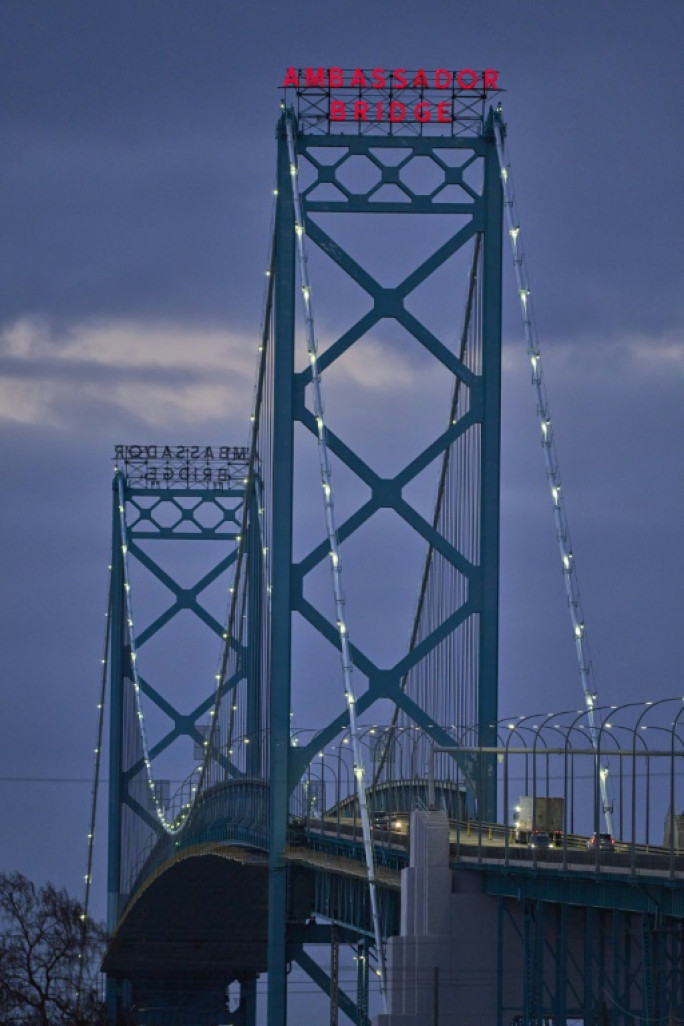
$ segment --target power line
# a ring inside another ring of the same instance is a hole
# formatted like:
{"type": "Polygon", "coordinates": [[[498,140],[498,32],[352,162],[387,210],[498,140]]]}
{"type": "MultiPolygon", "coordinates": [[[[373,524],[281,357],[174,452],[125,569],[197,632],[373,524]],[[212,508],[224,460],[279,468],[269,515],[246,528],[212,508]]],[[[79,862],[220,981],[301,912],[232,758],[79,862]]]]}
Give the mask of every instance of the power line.
{"type": "MultiPolygon", "coordinates": [[[[71,784],[85,784],[93,786],[93,777],[68,777],[46,776],[26,776],[0,775],[0,783],[48,783],[71,784]]],[[[99,783],[100,787],[109,783],[108,778],[100,778],[99,783]]],[[[171,784],[179,784],[184,783],[182,779],[168,781],[171,784]]]]}

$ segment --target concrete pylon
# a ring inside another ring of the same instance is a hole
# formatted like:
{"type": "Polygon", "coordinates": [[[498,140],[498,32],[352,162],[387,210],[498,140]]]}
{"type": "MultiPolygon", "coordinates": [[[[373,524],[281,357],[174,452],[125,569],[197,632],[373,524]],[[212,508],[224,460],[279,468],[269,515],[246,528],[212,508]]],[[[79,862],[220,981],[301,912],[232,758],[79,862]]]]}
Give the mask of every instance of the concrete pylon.
{"type": "Polygon", "coordinates": [[[452,872],[449,867],[449,823],[445,812],[416,810],[411,814],[410,866],[401,872],[401,935],[389,940],[387,948],[387,1011],[374,1019],[375,1026],[478,1026],[496,1021],[497,992],[496,983],[497,966],[492,951],[497,925],[495,900],[479,891],[478,875],[464,871],[452,872]]]}

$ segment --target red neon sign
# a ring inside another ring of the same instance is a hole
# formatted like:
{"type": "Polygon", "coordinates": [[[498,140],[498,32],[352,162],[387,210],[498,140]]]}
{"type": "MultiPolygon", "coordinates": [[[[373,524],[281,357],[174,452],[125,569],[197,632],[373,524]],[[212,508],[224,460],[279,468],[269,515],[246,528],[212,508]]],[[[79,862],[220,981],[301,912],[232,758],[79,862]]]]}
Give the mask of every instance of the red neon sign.
{"type": "Polygon", "coordinates": [[[498,71],[491,69],[480,71],[468,68],[455,71],[440,68],[433,71],[419,70],[415,72],[408,72],[402,67],[389,72],[382,68],[375,68],[369,71],[359,68],[348,71],[338,67],[308,67],[304,69],[288,67],[282,84],[283,88],[292,87],[299,89],[319,88],[330,89],[358,88],[363,89],[450,89],[455,85],[458,90],[473,90],[498,91],[498,71]]]}
{"type": "Polygon", "coordinates": [[[398,125],[402,123],[424,125],[454,125],[456,121],[477,120],[476,105],[480,112],[488,95],[499,91],[497,70],[489,68],[482,70],[467,68],[452,70],[444,68],[409,70],[404,68],[386,69],[379,66],[371,69],[312,66],[297,68],[287,67],[282,84],[286,97],[289,89],[297,95],[300,113],[303,108],[314,123],[324,121],[331,129],[335,124],[372,122],[398,125]]]}

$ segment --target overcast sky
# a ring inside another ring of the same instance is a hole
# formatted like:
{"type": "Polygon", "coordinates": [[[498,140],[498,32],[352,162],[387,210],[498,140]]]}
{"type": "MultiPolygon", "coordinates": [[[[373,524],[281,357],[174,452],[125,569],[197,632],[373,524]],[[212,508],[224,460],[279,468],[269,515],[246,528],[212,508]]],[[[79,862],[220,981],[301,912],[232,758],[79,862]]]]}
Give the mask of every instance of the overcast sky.
{"type": "MultiPolygon", "coordinates": [[[[167,0],[0,0],[0,75],[2,79],[2,262],[0,320],[1,529],[0,868],[82,889],[110,542],[111,458],[115,442],[246,442],[270,228],[279,84],[288,65],[499,68],[509,145],[600,699],[608,703],[678,694],[682,691],[682,410],[683,328],[681,52],[684,39],[684,4],[618,0],[438,0],[378,2],[167,0]]],[[[511,267],[507,260],[503,412],[501,714],[578,707],[580,695],[511,267]]],[[[354,381],[378,409],[411,408],[415,385],[408,362],[378,358],[370,375],[354,381]]],[[[96,866],[96,913],[103,910],[105,842],[101,833],[96,866]]]]}

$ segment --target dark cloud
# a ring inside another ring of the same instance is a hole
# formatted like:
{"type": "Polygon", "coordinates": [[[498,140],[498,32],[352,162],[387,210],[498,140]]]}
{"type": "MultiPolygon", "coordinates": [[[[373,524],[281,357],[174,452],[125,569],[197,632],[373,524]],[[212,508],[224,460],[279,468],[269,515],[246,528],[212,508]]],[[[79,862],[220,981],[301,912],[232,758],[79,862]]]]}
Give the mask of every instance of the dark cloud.
{"type": "MultiPolygon", "coordinates": [[[[27,310],[57,317],[133,311],[152,316],[170,310],[179,315],[248,320],[259,301],[254,282],[267,245],[267,197],[273,177],[272,132],[279,82],[286,64],[316,60],[326,27],[317,4],[299,2],[290,17],[273,4],[157,3],[90,4],[82,2],[5,4],[2,9],[2,57],[6,156],[2,171],[10,197],[8,256],[2,318],[7,321],[27,310]]],[[[672,297],[681,290],[681,271],[671,259],[655,263],[644,254],[675,249],[677,241],[678,176],[682,158],[682,135],[676,132],[679,4],[621,4],[619,19],[610,4],[548,6],[530,0],[523,4],[490,3],[476,11],[435,5],[420,11],[408,3],[393,4],[391,20],[357,2],[346,5],[336,38],[336,58],[342,64],[375,63],[405,53],[410,30],[418,31],[425,64],[445,63],[442,33],[453,26],[459,60],[501,68],[516,177],[526,185],[521,199],[529,245],[535,253],[549,234],[556,239],[553,258],[532,263],[532,272],[552,322],[577,328],[590,320],[610,330],[672,324],[672,297]]]]}

